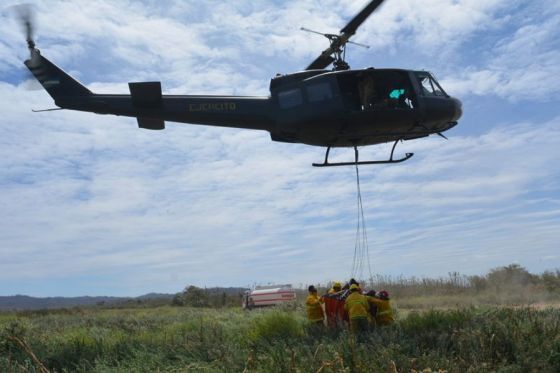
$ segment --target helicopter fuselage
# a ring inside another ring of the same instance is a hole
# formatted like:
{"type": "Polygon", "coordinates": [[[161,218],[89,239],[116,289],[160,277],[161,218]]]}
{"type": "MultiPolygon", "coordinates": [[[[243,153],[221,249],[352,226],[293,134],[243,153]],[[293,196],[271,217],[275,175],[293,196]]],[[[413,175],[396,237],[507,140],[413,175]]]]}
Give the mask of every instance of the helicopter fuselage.
{"type": "MultiPolygon", "coordinates": [[[[70,89],[66,95],[64,87],[45,87],[60,108],[123,116],[136,117],[141,128],[157,130],[165,128],[165,121],[216,126],[264,130],[269,131],[273,141],[335,147],[351,147],[418,138],[442,132],[454,126],[462,113],[460,101],[447,95],[431,75],[427,72],[395,69],[364,69],[343,71],[312,70],[286,75],[278,75],[270,81],[270,96],[162,95],[160,82],[129,83],[131,93],[126,95],[104,94],[78,94],[70,89]]],[[[63,85],[66,79],[51,76],[50,83],[59,82],[63,85]]],[[[41,56],[46,61],[41,66],[52,65],[52,70],[59,69],[41,56]]]]}
{"type": "Polygon", "coordinates": [[[400,139],[404,140],[423,137],[436,133],[440,133],[454,126],[462,114],[460,101],[447,95],[431,75],[427,72],[396,69],[371,69],[336,71],[312,70],[284,76],[279,76],[271,81],[271,97],[276,113],[275,127],[271,132],[273,140],[321,146],[340,147],[349,147],[378,144],[400,139]]]}

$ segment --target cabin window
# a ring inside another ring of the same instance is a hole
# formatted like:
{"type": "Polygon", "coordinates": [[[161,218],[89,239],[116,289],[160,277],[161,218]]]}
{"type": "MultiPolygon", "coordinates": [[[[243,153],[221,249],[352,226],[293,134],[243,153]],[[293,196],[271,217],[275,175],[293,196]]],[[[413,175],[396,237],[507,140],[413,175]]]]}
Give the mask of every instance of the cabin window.
{"type": "Polygon", "coordinates": [[[428,96],[444,96],[446,95],[441,88],[437,82],[430,75],[423,73],[425,74],[418,74],[417,76],[420,84],[421,90],[423,95],[428,96]]]}
{"type": "Polygon", "coordinates": [[[294,107],[302,104],[303,102],[302,91],[298,88],[294,89],[283,91],[279,92],[278,95],[279,104],[282,109],[286,109],[294,107]]]}
{"type": "Polygon", "coordinates": [[[327,81],[322,83],[319,83],[310,85],[306,87],[307,95],[309,102],[317,102],[332,99],[333,93],[330,85],[327,81]]]}
{"type": "Polygon", "coordinates": [[[336,76],[339,90],[343,99],[345,106],[349,109],[354,111],[361,110],[360,93],[358,89],[358,79],[356,74],[339,74],[336,76]]]}

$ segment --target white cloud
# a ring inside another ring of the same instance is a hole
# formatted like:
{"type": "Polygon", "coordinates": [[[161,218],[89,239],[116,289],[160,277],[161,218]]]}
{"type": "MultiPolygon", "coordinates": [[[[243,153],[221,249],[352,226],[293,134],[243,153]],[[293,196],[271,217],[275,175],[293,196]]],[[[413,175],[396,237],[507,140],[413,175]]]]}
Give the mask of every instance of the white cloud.
{"type": "MultiPolygon", "coordinates": [[[[139,130],[134,119],[65,111],[33,114],[28,109],[52,107],[52,100],[43,92],[25,92],[11,73],[7,82],[0,82],[2,120],[0,126],[0,208],[3,212],[0,228],[0,279],[15,289],[18,281],[97,276],[117,283],[115,293],[143,292],[146,288],[172,292],[188,282],[203,285],[244,285],[255,281],[314,282],[348,275],[354,244],[356,208],[354,169],[313,169],[309,164],[323,159],[322,149],[298,145],[273,143],[265,132],[170,124],[162,133],[139,130]]],[[[477,272],[532,253],[525,263],[540,270],[538,259],[554,256],[559,229],[558,171],[560,131],[560,116],[546,123],[528,122],[504,114],[502,125],[476,135],[453,136],[449,143],[435,137],[398,145],[397,152],[414,151],[417,155],[405,164],[360,169],[374,269],[382,273],[442,274],[450,270],[477,272]]],[[[169,93],[267,94],[268,79],[278,70],[288,72],[302,68],[325,47],[319,37],[298,31],[300,26],[332,32],[337,30],[364,4],[348,1],[269,3],[265,2],[171,2],[167,9],[135,2],[40,2],[40,44],[44,54],[63,67],[75,72],[97,92],[127,92],[126,81],[161,79],[169,93]]],[[[439,41],[452,40],[450,50],[460,54],[460,46],[484,31],[503,30],[509,18],[503,12],[506,2],[432,1],[425,3],[388,1],[381,11],[369,20],[355,38],[378,49],[410,37],[425,56],[446,46],[439,41]]],[[[460,79],[445,81],[451,93],[488,95],[497,84],[503,87],[495,95],[517,97],[524,86],[553,93],[554,80],[531,74],[543,67],[546,74],[555,72],[554,26],[546,20],[539,29],[535,20],[516,33],[505,33],[496,40],[496,52],[466,70],[460,79]],[[545,44],[551,54],[542,53],[545,44]]],[[[25,48],[17,34],[8,30],[0,46],[0,74],[5,74],[17,64],[12,51],[25,48]]],[[[362,149],[362,156],[384,158],[390,149],[384,146],[362,149]]],[[[351,159],[351,150],[336,150],[334,157],[351,159]]],[[[12,27],[3,22],[0,32],[12,27]]],[[[452,61],[448,55],[438,64],[452,61]]]]}
{"type": "Polygon", "coordinates": [[[440,53],[446,50],[453,50],[475,33],[494,28],[499,16],[494,14],[507,6],[511,6],[512,2],[503,0],[481,1],[428,0],[423,2],[413,1],[387,1],[380,12],[364,25],[355,39],[372,43],[379,48],[385,48],[393,44],[416,44],[418,49],[424,50],[432,56],[435,51],[440,53]]]}
{"type": "MultiPolygon", "coordinates": [[[[24,115],[19,114],[22,98],[39,97],[9,85],[1,85],[4,94],[11,89],[11,99],[2,105],[8,120],[1,126],[5,134],[2,146],[2,206],[5,213],[2,224],[3,279],[14,279],[116,271],[153,272],[165,288],[173,277],[180,282],[244,284],[256,279],[286,281],[314,281],[346,273],[353,247],[355,208],[355,190],[353,169],[318,170],[310,168],[311,161],[322,157],[318,148],[271,143],[266,133],[171,124],[162,134],[138,130],[132,120],[70,112],[24,115]],[[199,267],[211,262],[211,272],[199,267]],[[321,273],[311,271],[319,264],[321,273]]],[[[542,125],[518,124],[498,128],[478,137],[456,137],[448,143],[436,138],[407,143],[403,147],[418,154],[404,165],[362,169],[362,181],[372,250],[375,254],[374,269],[389,273],[399,272],[400,262],[393,254],[399,253],[418,263],[418,271],[433,271],[456,256],[468,258],[472,265],[461,265],[461,269],[474,271],[482,264],[464,245],[486,249],[495,256],[482,262],[501,264],[498,249],[506,246],[514,253],[522,254],[531,242],[540,242],[539,255],[552,255],[550,246],[558,237],[558,199],[551,197],[557,207],[544,208],[537,202],[545,184],[559,176],[554,166],[560,159],[554,150],[560,138],[560,119],[542,125]]],[[[139,274],[132,274],[128,281],[144,284],[139,274]]],[[[383,149],[372,148],[379,155],[383,149]]]]}
{"type": "Polygon", "coordinates": [[[487,52],[487,56],[481,56],[483,62],[475,61],[476,65],[471,65],[460,74],[452,78],[447,78],[443,82],[450,92],[459,95],[471,94],[482,95],[495,95],[511,101],[527,100],[548,102],[557,101],[557,96],[560,91],[560,42],[557,36],[559,31],[560,17],[557,13],[550,12],[549,5],[545,2],[535,2],[528,10],[534,11],[541,10],[542,14],[539,18],[528,18],[520,20],[513,18],[508,27],[515,27],[515,32],[500,39],[493,45],[488,46],[492,49],[487,52]]]}

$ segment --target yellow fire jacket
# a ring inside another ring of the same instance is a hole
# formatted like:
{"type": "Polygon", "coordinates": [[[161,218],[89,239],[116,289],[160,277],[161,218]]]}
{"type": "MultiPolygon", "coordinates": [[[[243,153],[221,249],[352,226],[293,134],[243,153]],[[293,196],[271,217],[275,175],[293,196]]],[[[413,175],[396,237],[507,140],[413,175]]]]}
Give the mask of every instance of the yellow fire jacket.
{"type": "Polygon", "coordinates": [[[321,306],[321,300],[317,294],[310,294],[307,298],[306,303],[307,315],[309,320],[313,322],[320,321],[324,320],[324,315],[323,310],[321,306]]]}
{"type": "Polygon", "coordinates": [[[377,311],[375,319],[377,325],[388,325],[394,323],[394,318],[391,306],[389,300],[384,300],[373,297],[367,297],[368,302],[377,306],[377,311]]]}
{"type": "Polygon", "coordinates": [[[365,296],[361,294],[357,291],[355,291],[348,296],[345,302],[345,310],[348,312],[350,320],[360,318],[368,318],[369,312],[368,313],[369,308],[369,304],[365,296]]]}

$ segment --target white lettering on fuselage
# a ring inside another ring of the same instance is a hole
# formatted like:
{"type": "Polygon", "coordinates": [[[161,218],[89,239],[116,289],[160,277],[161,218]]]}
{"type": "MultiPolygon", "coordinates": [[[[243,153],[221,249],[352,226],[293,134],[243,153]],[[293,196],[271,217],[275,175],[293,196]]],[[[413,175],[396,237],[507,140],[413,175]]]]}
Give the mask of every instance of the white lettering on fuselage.
{"type": "Polygon", "coordinates": [[[224,111],[236,111],[236,103],[222,102],[224,103],[194,103],[188,105],[188,111],[193,112],[224,111]]]}

